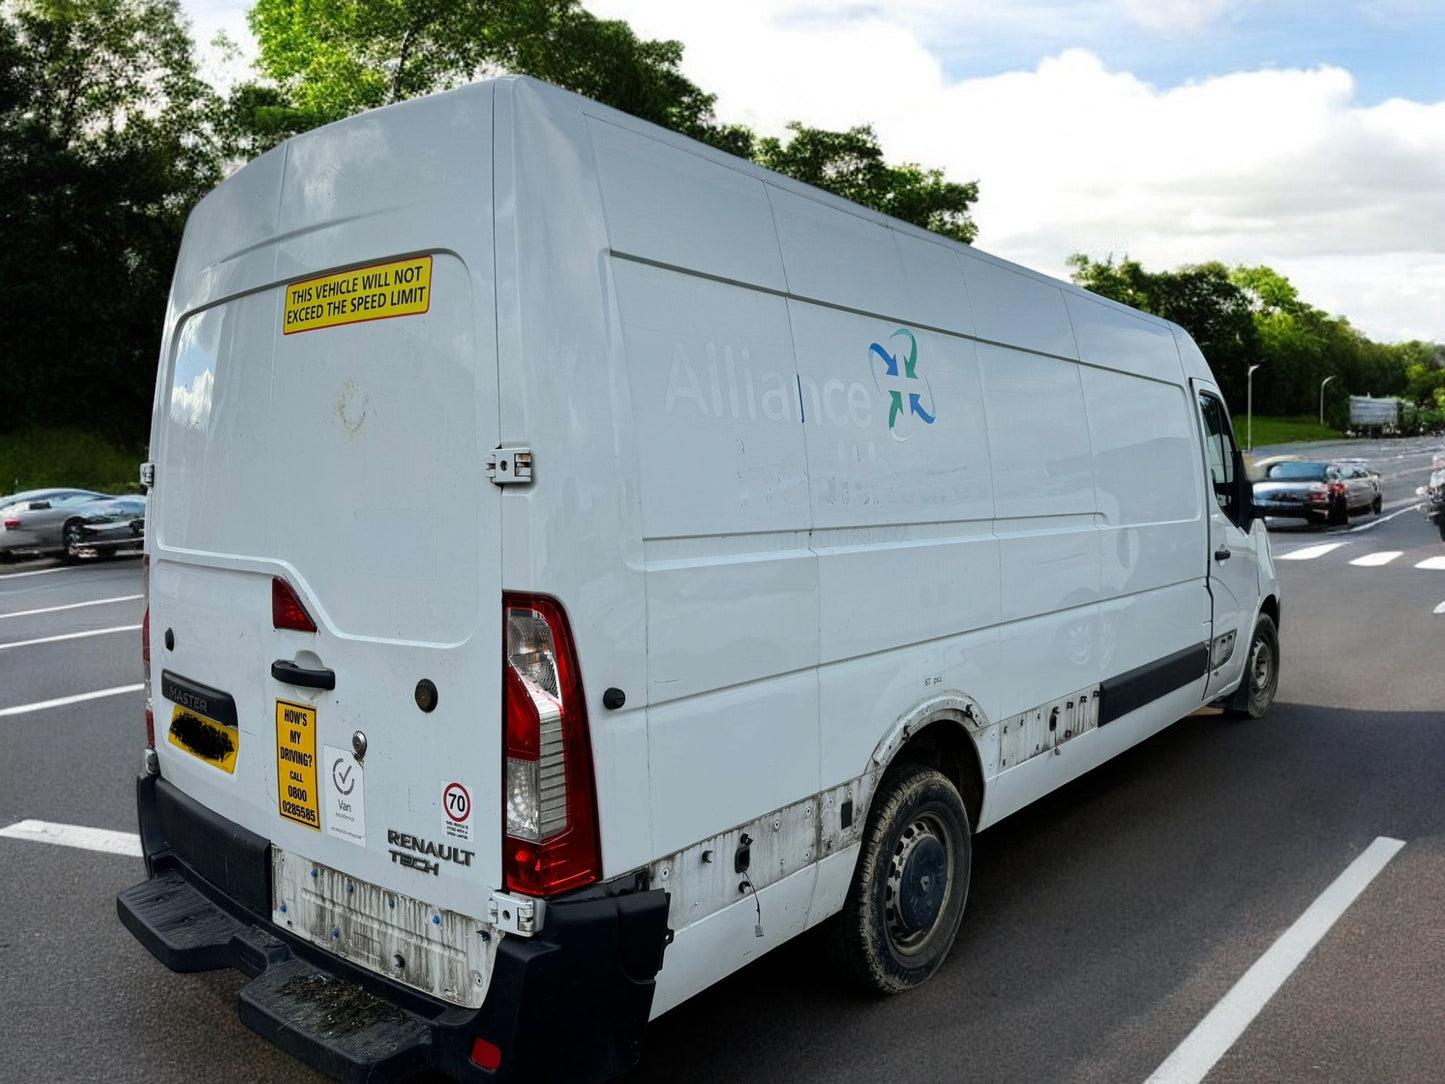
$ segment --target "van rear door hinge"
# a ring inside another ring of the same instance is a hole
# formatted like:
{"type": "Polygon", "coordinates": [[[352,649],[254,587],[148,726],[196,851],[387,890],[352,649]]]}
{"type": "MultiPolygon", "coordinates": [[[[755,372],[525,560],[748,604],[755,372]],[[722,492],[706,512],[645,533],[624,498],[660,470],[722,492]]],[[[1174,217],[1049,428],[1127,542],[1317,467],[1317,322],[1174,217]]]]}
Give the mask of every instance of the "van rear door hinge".
{"type": "Polygon", "coordinates": [[[487,475],[494,484],[500,486],[520,484],[529,484],[532,480],[532,454],[530,448],[520,447],[499,447],[490,454],[487,463],[487,475]]]}
{"type": "Polygon", "coordinates": [[[153,460],[140,464],[139,475],[141,486],[148,490],[154,485],[155,473],[155,465],[153,460]]]}

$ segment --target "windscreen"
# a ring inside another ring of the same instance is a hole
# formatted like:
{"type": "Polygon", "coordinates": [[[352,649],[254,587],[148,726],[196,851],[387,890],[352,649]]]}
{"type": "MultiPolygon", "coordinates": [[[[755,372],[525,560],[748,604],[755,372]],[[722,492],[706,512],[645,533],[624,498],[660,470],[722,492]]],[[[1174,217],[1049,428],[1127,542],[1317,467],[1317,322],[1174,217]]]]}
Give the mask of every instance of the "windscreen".
{"type": "Polygon", "coordinates": [[[1326,476],[1327,467],[1324,463],[1302,462],[1285,462],[1272,465],[1266,470],[1266,477],[1271,480],[1282,481],[1323,481],[1326,476]]]}

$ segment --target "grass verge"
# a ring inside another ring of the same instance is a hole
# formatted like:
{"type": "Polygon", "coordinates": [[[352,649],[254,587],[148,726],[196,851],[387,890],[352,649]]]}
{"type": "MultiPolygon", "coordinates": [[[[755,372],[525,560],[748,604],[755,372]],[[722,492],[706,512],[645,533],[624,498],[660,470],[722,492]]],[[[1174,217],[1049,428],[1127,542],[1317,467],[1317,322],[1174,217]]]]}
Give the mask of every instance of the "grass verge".
{"type": "Polygon", "coordinates": [[[1249,442],[1254,447],[1300,442],[1334,440],[1342,439],[1341,433],[1309,416],[1280,417],[1272,416],[1262,416],[1255,414],[1251,420],[1244,415],[1234,415],[1233,420],[1236,439],[1244,446],[1249,442]]]}
{"type": "Polygon", "coordinates": [[[142,453],[122,448],[91,432],[72,429],[32,429],[14,433],[0,435],[0,494],[54,486],[69,486],[109,493],[140,492],[139,469],[142,453]]]}

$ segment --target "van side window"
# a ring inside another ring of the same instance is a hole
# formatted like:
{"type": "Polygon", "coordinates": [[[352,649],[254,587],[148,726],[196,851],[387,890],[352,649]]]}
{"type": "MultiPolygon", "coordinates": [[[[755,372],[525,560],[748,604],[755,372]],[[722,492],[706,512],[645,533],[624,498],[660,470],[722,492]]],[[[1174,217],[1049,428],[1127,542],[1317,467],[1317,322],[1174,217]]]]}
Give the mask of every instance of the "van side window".
{"type": "Polygon", "coordinates": [[[1206,456],[1211,475],[1215,497],[1221,509],[1235,523],[1239,523],[1234,472],[1235,445],[1228,416],[1221,401],[1211,394],[1199,393],[1199,400],[1203,426],[1206,456]]]}

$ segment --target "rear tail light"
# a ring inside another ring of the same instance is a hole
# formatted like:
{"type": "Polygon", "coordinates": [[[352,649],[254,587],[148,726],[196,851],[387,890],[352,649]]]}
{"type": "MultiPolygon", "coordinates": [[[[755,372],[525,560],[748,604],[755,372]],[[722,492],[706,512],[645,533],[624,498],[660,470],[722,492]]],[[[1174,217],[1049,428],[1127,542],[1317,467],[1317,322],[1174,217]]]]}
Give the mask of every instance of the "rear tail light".
{"type": "Polygon", "coordinates": [[[601,869],[590,732],[574,645],[565,615],[557,601],[543,596],[508,594],[504,598],[503,714],[506,727],[504,869],[507,888],[529,895],[549,896],[596,881],[601,869]]]}
{"type": "Polygon", "coordinates": [[[273,627],[279,629],[290,629],[305,632],[317,632],[317,627],[292,587],[288,582],[279,577],[273,577],[272,586],[272,605],[273,627]]]}
{"type": "Polygon", "coordinates": [[[21,526],[22,520],[17,517],[11,517],[4,520],[4,528],[8,530],[17,529],[21,526]]]}

